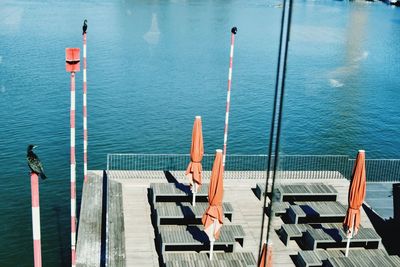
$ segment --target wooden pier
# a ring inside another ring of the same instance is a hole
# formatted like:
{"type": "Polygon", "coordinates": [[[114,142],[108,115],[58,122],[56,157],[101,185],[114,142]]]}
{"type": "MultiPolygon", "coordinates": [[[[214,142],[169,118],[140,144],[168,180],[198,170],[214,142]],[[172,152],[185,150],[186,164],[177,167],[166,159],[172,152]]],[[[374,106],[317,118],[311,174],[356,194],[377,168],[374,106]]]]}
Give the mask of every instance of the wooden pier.
{"type": "MultiPolygon", "coordinates": [[[[77,254],[77,266],[143,266],[156,267],[160,266],[155,237],[155,230],[152,223],[149,190],[150,183],[168,183],[166,175],[163,171],[111,171],[107,172],[99,171],[89,171],[88,181],[83,188],[81,211],[78,231],[77,254]],[[103,210],[107,211],[106,217],[103,210]]],[[[232,223],[242,225],[246,235],[243,247],[238,247],[237,251],[252,252],[255,258],[257,257],[261,226],[262,206],[263,202],[257,198],[253,190],[258,182],[263,184],[266,180],[256,179],[240,179],[240,172],[226,172],[224,183],[224,202],[232,203],[234,214],[234,218],[232,223]]],[[[289,240],[287,247],[278,236],[275,230],[279,229],[283,223],[280,217],[274,217],[272,224],[274,229],[271,233],[273,244],[273,260],[274,266],[296,266],[291,258],[301,250],[295,241],[289,240]]],[[[278,183],[311,183],[322,182],[333,186],[338,192],[338,201],[347,205],[347,197],[349,182],[339,175],[334,179],[325,179],[314,174],[312,179],[280,179],[278,183]]],[[[183,172],[171,172],[169,176],[182,183],[187,183],[183,172]]],[[[361,224],[365,227],[372,227],[371,223],[363,210],[361,224]]],[[[205,172],[204,183],[208,182],[209,172],[205,172]]],[[[225,224],[231,224],[230,220],[225,219],[225,224]]],[[[268,217],[266,217],[265,232],[268,221],[268,217]]]]}

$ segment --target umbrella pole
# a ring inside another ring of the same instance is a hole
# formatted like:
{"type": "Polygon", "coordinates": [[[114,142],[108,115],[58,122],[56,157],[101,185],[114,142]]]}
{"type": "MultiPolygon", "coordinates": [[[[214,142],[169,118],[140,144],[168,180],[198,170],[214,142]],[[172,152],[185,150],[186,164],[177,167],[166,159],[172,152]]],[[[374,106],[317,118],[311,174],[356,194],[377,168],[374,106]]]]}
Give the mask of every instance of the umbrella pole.
{"type": "Polygon", "coordinates": [[[213,251],[214,241],[211,241],[210,244],[210,261],[214,260],[213,259],[213,251]]]}
{"type": "Polygon", "coordinates": [[[351,237],[348,237],[347,241],[346,250],[345,256],[348,257],[349,249],[350,245],[350,241],[351,237]]]}
{"type": "Polygon", "coordinates": [[[196,182],[193,183],[192,196],[193,196],[192,203],[193,208],[196,204],[196,195],[197,191],[196,186],[196,182]]]}
{"type": "Polygon", "coordinates": [[[355,228],[354,225],[355,227],[355,217],[354,215],[353,225],[352,229],[351,234],[352,235],[348,236],[346,247],[345,257],[349,257],[348,256],[350,245],[350,239],[353,237],[355,228]]]}
{"type": "Polygon", "coordinates": [[[216,219],[213,218],[213,222],[211,230],[212,236],[210,240],[210,261],[214,260],[213,259],[213,250],[215,239],[214,234],[216,226],[216,219]]]}

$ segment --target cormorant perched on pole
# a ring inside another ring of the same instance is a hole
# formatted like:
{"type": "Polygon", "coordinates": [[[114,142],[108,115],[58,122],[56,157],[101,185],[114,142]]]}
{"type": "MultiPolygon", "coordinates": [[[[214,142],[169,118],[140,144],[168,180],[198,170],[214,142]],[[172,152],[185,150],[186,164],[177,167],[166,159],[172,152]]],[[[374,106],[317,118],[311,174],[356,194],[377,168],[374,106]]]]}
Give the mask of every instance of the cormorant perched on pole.
{"type": "Polygon", "coordinates": [[[27,159],[28,165],[31,170],[31,171],[35,173],[41,177],[41,179],[45,179],[47,178],[45,174],[44,173],[43,167],[40,161],[38,156],[33,152],[33,150],[36,146],[31,144],[31,145],[28,146],[27,153],[27,159]]]}
{"type": "Polygon", "coordinates": [[[87,29],[87,21],[85,18],[84,23],[82,28],[83,32],[82,35],[84,35],[86,33],[87,29]]]}

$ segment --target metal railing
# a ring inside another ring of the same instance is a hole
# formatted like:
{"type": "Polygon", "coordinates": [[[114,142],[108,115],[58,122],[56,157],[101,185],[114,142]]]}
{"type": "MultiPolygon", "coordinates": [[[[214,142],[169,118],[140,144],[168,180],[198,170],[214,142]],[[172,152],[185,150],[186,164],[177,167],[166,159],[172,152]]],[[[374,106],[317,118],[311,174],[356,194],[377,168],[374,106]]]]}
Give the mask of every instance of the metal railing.
{"type": "MultiPolygon", "coordinates": [[[[366,159],[366,167],[367,181],[372,182],[391,182],[400,181],[400,159],[366,159]]],[[[351,159],[349,162],[350,167],[347,175],[348,179],[351,177],[352,167],[354,165],[355,159],[351,159]]]]}
{"type": "MultiPolygon", "coordinates": [[[[329,179],[333,179],[343,177],[350,179],[354,161],[347,156],[339,155],[281,155],[278,162],[279,178],[292,179],[318,178],[329,179]]],[[[190,154],[107,154],[107,170],[116,170],[157,171],[185,171],[190,160],[190,154]]],[[[266,178],[268,155],[227,155],[225,170],[233,173],[237,172],[241,174],[232,177],[255,178],[266,178]]],[[[372,182],[383,182],[400,181],[400,159],[366,159],[367,181],[372,182]]],[[[214,159],[214,154],[205,154],[202,161],[203,171],[211,171],[214,159]]]]}
{"type": "MultiPolygon", "coordinates": [[[[190,154],[107,154],[107,170],[160,170],[181,171],[186,170],[187,166],[190,161],[190,154]]],[[[265,155],[227,155],[225,169],[233,171],[265,171],[267,166],[266,157],[265,155]]],[[[212,165],[214,160],[214,154],[204,154],[202,162],[203,170],[207,171],[212,169],[212,165]]]]}

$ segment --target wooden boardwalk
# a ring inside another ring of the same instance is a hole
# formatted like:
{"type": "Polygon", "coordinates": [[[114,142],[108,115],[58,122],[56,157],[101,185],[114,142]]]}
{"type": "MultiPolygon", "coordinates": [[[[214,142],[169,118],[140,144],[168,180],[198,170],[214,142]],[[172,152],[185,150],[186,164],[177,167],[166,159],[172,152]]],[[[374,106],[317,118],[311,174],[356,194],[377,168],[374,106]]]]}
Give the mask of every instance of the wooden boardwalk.
{"type": "Polygon", "coordinates": [[[76,264],[78,267],[95,266],[100,266],[101,254],[101,233],[102,211],[102,183],[103,171],[90,171],[88,174],[90,179],[88,181],[83,187],[79,225],[79,232],[77,240],[77,259],[76,264]]]}
{"type": "MultiPolygon", "coordinates": [[[[151,209],[148,197],[148,189],[151,182],[167,182],[164,172],[112,171],[108,173],[108,180],[120,183],[122,187],[122,195],[124,226],[124,241],[126,261],[126,266],[160,266],[155,241],[155,232],[151,220],[151,209]]],[[[227,173],[226,177],[236,177],[224,179],[224,202],[231,202],[234,210],[233,223],[226,219],[225,224],[241,224],[246,234],[243,247],[238,246],[236,251],[252,252],[256,259],[261,231],[262,202],[257,198],[252,189],[258,184],[266,181],[261,179],[239,179],[240,173],[236,171],[233,175],[227,173]]],[[[290,240],[287,246],[280,240],[276,232],[284,222],[278,217],[274,217],[272,222],[273,228],[271,234],[273,245],[273,258],[274,266],[295,266],[291,256],[296,255],[300,249],[296,241],[290,240]]],[[[279,179],[279,183],[299,183],[322,182],[333,185],[338,192],[338,201],[347,204],[347,194],[349,182],[345,179],[319,179],[317,174],[314,179],[279,179]]],[[[78,235],[78,255],[83,258],[78,258],[78,262],[82,263],[86,258],[82,256],[88,253],[87,246],[83,246],[82,242],[87,234],[80,229],[78,235]]],[[[170,172],[179,182],[186,183],[183,172],[170,172]]],[[[363,210],[361,224],[365,227],[373,227],[363,210]]],[[[85,221],[84,215],[88,213],[84,210],[90,208],[82,202],[81,223],[85,221]]],[[[101,266],[97,265],[82,264],[78,266],[101,266]]],[[[265,217],[265,230],[269,219],[265,217]]],[[[206,175],[204,182],[209,182],[206,175]]],[[[83,195],[83,199],[89,197],[83,195]]],[[[87,192],[84,187],[84,194],[87,192]]]]}

